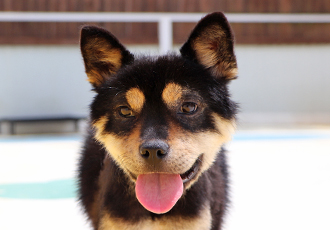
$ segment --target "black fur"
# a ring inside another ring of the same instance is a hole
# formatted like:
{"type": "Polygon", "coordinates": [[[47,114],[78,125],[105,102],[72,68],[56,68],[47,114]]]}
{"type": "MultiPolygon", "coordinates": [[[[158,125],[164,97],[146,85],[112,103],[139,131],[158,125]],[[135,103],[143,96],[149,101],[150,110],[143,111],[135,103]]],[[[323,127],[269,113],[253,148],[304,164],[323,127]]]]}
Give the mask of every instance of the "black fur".
{"type": "MultiPolygon", "coordinates": [[[[220,229],[228,202],[228,176],[225,152],[222,147],[213,163],[184,194],[170,211],[164,214],[156,214],[148,211],[139,202],[132,187],[134,184],[121,165],[115,162],[111,155],[95,136],[96,129],[93,125],[102,118],[107,118],[103,128],[102,134],[111,134],[123,140],[139,127],[141,140],[159,140],[163,141],[169,138],[169,125],[192,135],[197,135],[203,132],[219,132],[215,119],[214,114],[228,121],[234,120],[237,110],[237,106],[230,98],[227,86],[232,77],[227,77],[228,69],[224,70],[217,66],[205,67],[198,58],[195,42],[207,27],[211,33],[210,25],[219,25],[226,39],[206,41],[212,44],[216,42],[217,47],[214,51],[220,59],[213,65],[219,65],[223,62],[229,63],[228,68],[236,68],[236,60],[233,50],[233,38],[228,22],[222,13],[213,13],[201,20],[193,31],[188,40],[181,49],[181,55],[172,54],[156,57],[135,57],[108,31],[95,27],[86,27],[82,28],[81,48],[84,59],[86,72],[97,93],[91,105],[90,119],[91,123],[82,152],[79,167],[79,198],[88,216],[93,223],[94,229],[98,229],[102,211],[110,213],[111,217],[129,223],[136,223],[147,219],[156,221],[164,217],[197,218],[206,202],[210,204],[212,219],[212,230],[220,229]],[[183,87],[184,91],[182,95],[184,101],[195,101],[198,105],[198,111],[193,116],[182,114],[176,110],[167,106],[162,97],[163,90],[170,83],[174,83],[183,87]],[[143,93],[145,100],[143,107],[137,116],[123,118],[119,112],[120,105],[127,105],[126,92],[133,88],[137,88],[143,93]],[[113,52],[111,58],[101,60],[112,48],[121,52],[113,52]],[[220,74],[215,75],[211,68],[219,70],[220,74]],[[104,43],[110,45],[103,49],[104,43]],[[90,44],[96,44],[96,49],[90,44]]],[[[219,39],[215,37],[209,39],[219,39]]]]}
{"type": "Polygon", "coordinates": [[[98,183],[98,178],[101,171],[103,167],[103,163],[106,153],[103,147],[94,139],[93,135],[92,130],[89,130],[89,135],[85,138],[85,142],[80,160],[79,170],[79,199],[82,203],[86,210],[90,210],[92,204],[94,200],[94,196],[99,188],[98,183]]]}

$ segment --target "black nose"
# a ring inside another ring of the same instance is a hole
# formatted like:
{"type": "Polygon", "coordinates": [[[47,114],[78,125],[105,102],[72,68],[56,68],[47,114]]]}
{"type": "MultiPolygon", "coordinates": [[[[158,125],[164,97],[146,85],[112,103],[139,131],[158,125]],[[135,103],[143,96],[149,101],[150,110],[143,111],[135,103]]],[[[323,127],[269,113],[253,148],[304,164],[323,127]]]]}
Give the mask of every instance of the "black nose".
{"type": "Polygon", "coordinates": [[[168,144],[163,141],[156,140],[158,141],[152,140],[154,141],[150,141],[143,143],[140,147],[140,153],[143,158],[147,160],[148,163],[153,165],[155,166],[167,155],[169,148],[168,144]]]}

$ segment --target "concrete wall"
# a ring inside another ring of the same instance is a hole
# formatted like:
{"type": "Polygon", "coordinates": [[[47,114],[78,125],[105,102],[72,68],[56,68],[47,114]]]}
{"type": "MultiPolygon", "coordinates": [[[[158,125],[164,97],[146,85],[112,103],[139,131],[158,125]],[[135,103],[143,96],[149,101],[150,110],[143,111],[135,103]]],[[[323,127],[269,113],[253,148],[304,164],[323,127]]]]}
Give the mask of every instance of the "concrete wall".
{"type": "Polygon", "coordinates": [[[240,118],[243,123],[268,123],[272,124],[285,123],[330,123],[330,74],[329,70],[330,56],[330,45],[315,45],[283,46],[239,46],[236,48],[239,71],[239,78],[233,82],[231,86],[233,97],[240,102],[242,112],[240,118]]]}
{"type": "Polygon", "coordinates": [[[25,117],[63,116],[72,115],[79,116],[87,114],[88,104],[92,95],[89,85],[85,80],[86,78],[84,72],[82,59],[77,46],[0,46],[0,118],[7,117],[25,117]]]}
{"type": "MultiPolygon", "coordinates": [[[[239,78],[231,83],[232,97],[241,104],[240,123],[268,123],[272,124],[285,123],[330,123],[330,74],[328,70],[330,55],[330,44],[328,45],[301,45],[263,46],[241,45],[236,47],[239,70],[239,78]]],[[[78,45],[76,46],[0,46],[0,119],[8,117],[86,116],[88,112],[88,106],[93,96],[90,85],[86,80],[83,64],[78,45]]],[[[145,52],[153,54],[157,53],[157,47],[145,47],[129,47],[135,52],[145,52]]]]}

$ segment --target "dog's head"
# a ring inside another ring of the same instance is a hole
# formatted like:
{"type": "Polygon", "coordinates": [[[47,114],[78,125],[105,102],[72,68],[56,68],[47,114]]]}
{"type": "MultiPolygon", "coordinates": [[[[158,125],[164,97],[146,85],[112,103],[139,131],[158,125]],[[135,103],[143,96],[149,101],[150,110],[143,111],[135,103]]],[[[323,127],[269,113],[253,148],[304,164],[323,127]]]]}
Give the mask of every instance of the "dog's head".
{"type": "Polygon", "coordinates": [[[233,48],[233,36],[225,16],[221,13],[214,13],[206,16],[199,22],[184,45],[180,48],[181,55],[170,55],[155,57],[142,57],[136,58],[109,32],[103,29],[91,26],[83,27],[81,34],[81,49],[85,64],[86,73],[97,94],[91,106],[91,119],[95,132],[95,137],[105,148],[111,157],[136,186],[136,193],[139,200],[146,208],[156,213],[163,213],[169,210],[180,197],[182,193],[198,180],[199,176],[212,165],[223,144],[229,140],[234,128],[236,105],[230,100],[226,84],[237,76],[237,66],[233,48]],[[147,202],[151,190],[158,196],[150,199],[161,199],[156,190],[162,190],[171,201],[165,199],[165,203],[174,203],[167,206],[158,203],[158,209],[147,202]]]}

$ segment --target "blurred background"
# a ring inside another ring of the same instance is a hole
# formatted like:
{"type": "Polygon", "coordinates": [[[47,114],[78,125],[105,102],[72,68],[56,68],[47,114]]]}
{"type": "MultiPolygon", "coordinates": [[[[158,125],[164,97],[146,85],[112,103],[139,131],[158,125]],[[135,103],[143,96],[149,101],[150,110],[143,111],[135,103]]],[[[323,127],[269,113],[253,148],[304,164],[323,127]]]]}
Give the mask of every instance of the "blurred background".
{"type": "Polygon", "coordinates": [[[166,39],[176,53],[199,19],[186,22],[174,22],[172,30],[164,38],[157,22],[118,22],[118,18],[113,18],[117,22],[72,21],[44,19],[35,21],[14,14],[28,12],[34,15],[47,12],[82,13],[124,13],[182,13],[183,19],[187,13],[199,13],[198,18],[210,12],[221,11],[227,14],[235,35],[239,77],[229,85],[233,99],[239,103],[241,111],[238,117],[238,132],[228,147],[230,153],[229,157],[232,173],[232,205],[225,229],[330,229],[330,138],[330,0],[324,0],[201,0],[6,0],[0,0],[0,230],[20,229],[23,223],[27,229],[44,229],[44,224],[52,222],[50,229],[90,229],[76,203],[75,168],[88,114],[89,105],[94,95],[84,73],[84,67],[79,48],[79,32],[82,25],[90,24],[102,26],[109,30],[133,53],[145,53],[153,55],[164,53],[159,42],[166,39]],[[251,14],[262,14],[267,20],[258,22],[250,20],[251,14]],[[303,15],[307,16],[304,20],[292,21],[285,16],[303,15]],[[323,17],[327,20],[312,21],[306,14],[323,17]],[[281,18],[281,23],[270,19],[275,14],[281,18]]]}
{"type": "MultiPolygon", "coordinates": [[[[88,114],[88,106],[93,95],[85,77],[83,64],[78,45],[80,27],[85,24],[95,24],[106,28],[118,37],[121,42],[136,53],[158,54],[158,24],[154,22],[110,22],[106,23],[84,22],[29,22],[8,20],[0,22],[0,121],[11,120],[63,118],[85,118],[88,114]]],[[[233,82],[231,87],[233,98],[241,104],[240,120],[241,124],[255,125],[330,124],[330,98],[328,65],[330,57],[330,23],[245,23],[244,18],[239,22],[231,23],[236,39],[236,50],[239,68],[239,80],[233,82]]],[[[291,14],[304,13],[323,14],[330,11],[330,2],[326,0],[311,1],[269,0],[271,1],[216,0],[190,1],[186,0],[172,1],[159,0],[124,1],[108,0],[48,0],[1,0],[0,5],[1,11],[30,12],[156,12],[197,13],[219,11],[227,13],[280,13],[291,14]]],[[[18,133],[69,131],[75,128],[74,124],[63,121],[49,124],[16,122],[15,127],[8,127],[8,123],[2,122],[2,133],[14,132],[18,133]]],[[[175,23],[173,25],[173,44],[176,49],[186,40],[195,23],[175,23]]]]}

